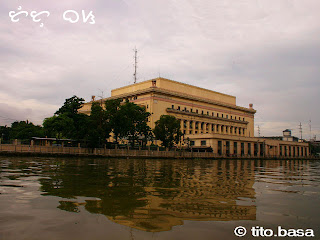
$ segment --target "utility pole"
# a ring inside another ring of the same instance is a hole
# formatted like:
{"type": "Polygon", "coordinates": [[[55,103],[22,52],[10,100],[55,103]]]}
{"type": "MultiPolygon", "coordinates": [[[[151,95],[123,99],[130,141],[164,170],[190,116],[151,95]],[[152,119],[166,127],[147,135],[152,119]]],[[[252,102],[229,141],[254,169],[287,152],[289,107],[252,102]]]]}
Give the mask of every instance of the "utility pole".
{"type": "Polygon", "coordinates": [[[310,142],[312,137],[311,130],[311,120],[310,118],[309,122],[310,136],[310,142]]]}
{"type": "Polygon", "coordinates": [[[135,47],[134,52],[135,52],[134,59],[134,75],[133,73],[134,77],[134,83],[136,83],[137,79],[137,50],[135,47]]]}
{"type": "Polygon", "coordinates": [[[100,99],[100,103],[102,107],[104,96],[104,91],[100,89],[99,89],[101,93],[100,97],[99,95],[100,99]]]}
{"type": "Polygon", "coordinates": [[[302,126],[301,121],[299,127],[300,136],[300,140],[302,140],[302,126]]]}

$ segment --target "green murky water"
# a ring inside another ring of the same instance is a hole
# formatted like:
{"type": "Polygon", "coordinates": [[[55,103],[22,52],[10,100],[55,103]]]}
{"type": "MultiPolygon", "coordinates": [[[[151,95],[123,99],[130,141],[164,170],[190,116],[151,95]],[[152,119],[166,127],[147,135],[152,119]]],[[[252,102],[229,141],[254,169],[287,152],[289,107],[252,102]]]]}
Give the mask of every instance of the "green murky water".
{"type": "Polygon", "coordinates": [[[260,239],[250,237],[249,229],[256,225],[275,230],[279,225],[287,229],[292,228],[313,229],[316,235],[315,239],[320,239],[319,231],[320,219],[320,162],[303,160],[287,161],[219,160],[144,160],[102,159],[27,158],[0,157],[1,168],[0,177],[0,239],[157,239],[240,239],[233,234],[236,226],[245,226],[249,231],[245,239],[260,239]]]}

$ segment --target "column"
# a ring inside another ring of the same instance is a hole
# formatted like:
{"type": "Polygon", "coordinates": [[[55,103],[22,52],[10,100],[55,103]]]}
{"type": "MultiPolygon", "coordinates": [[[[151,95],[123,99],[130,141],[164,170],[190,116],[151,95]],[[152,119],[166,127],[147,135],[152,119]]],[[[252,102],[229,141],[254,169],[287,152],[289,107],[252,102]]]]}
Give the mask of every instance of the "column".
{"type": "Polygon", "coordinates": [[[180,130],[183,132],[184,129],[183,124],[184,121],[180,119],[180,130]]]}
{"type": "Polygon", "coordinates": [[[265,147],[264,151],[265,155],[264,156],[268,157],[269,155],[269,145],[265,144],[264,145],[264,149],[265,147]]]}
{"type": "Polygon", "coordinates": [[[192,121],[192,129],[194,135],[195,133],[195,121],[192,121]]]}
{"type": "Polygon", "coordinates": [[[230,143],[229,149],[230,153],[230,155],[233,155],[234,153],[234,141],[229,141],[230,143]]]}
{"type": "Polygon", "coordinates": [[[254,156],[254,142],[251,142],[251,156],[254,156]]]}
{"type": "Polygon", "coordinates": [[[186,125],[186,134],[190,134],[190,121],[187,120],[186,125]]]}
{"type": "Polygon", "coordinates": [[[244,155],[248,155],[248,146],[247,142],[244,142],[244,155]]]}

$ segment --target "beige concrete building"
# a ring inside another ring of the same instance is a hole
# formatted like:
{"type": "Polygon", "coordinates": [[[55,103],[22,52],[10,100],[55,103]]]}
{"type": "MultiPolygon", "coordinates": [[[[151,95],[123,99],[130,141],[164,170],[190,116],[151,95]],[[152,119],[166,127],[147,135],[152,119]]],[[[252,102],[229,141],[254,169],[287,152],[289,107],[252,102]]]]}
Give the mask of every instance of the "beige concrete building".
{"type": "MultiPolygon", "coordinates": [[[[156,78],[112,90],[110,99],[127,99],[139,105],[145,106],[146,110],[151,113],[149,125],[153,130],[155,123],[159,119],[161,115],[172,115],[181,121],[181,130],[184,134],[184,143],[181,145],[190,145],[198,150],[212,148],[213,152],[219,155],[280,156],[294,157],[305,156],[309,155],[308,143],[292,142],[272,139],[258,138],[254,137],[254,115],[257,111],[253,109],[253,104],[249,104],[249,108],[241,107],[236,105],[236,97],[206,89],[162,78],[156,78]]],[[[89,115],[92,101],[85,104],[80,111],[89,115]]]]}

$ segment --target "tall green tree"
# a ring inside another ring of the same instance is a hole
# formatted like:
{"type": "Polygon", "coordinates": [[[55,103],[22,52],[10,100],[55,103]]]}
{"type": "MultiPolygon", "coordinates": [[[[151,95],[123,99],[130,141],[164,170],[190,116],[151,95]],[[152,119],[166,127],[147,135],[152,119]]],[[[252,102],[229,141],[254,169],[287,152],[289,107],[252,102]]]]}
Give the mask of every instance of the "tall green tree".
{"type": "Polygon", "coordinates": [[[121,120],[121,113],[119,112],[121,105],[121,99],[112,99],[110,100],[106,100],[105,102],[106,116],[108,123],[110,129],[112,129],[114,139],[117,144],[120,134],[122,130],[121,120]]]}
{"type": "Polygon", "coordinates": [[[54,117],[46,118],[43,123],[44,129],[46,134],[52,137],[63,138],[80,139],[84,139],[86,135],[88,130],[87,131],[89,117],[85,114],[79,113],[79,109],[81,108],[84,103],[84,99],[73,95],[73,97],[66,99],[63,105],[59,110],[55,112],[54,117]]]}
{"type": "Polygon", "coordinates": [[[10,129],[9,130],[9,138],[12,139],[29,140],[33,137],[42,137],[44,136],[44,132],[42,127],[41,126],[37,126],[32,123],[28,121],[19,121],[21,122],[15,121],[17,122],[13,122],[10,129]]]}
{"type": "Polygon", "coordinates": [[[51,117],[44,119],[43,125],[45,134],[48,137],[52,137],[61,139],[64,138],[69,138],[74,135],[74,133],[76,130],[74,126],[74,122],[72,118],[69,117],[65,114],[58,115],[60,116],[55,115],[51,117]]]}
{"type": "Polygon", "coordinates": [[[6,126],[0,126],[0,138],[1,138],[3,142],[8,141],[10,138],[10,127],[9,127],[5,125],[6,126]]]}
{"type": "Polygon", "coordinates": [[[78,110],[81,108],[84,103],[85,100],[74,95],[73,97],[66,99],[62,107],[54,113],[57,115],[66,114],[70,117],[72,118],[73,116],[78,114],[78,110]]]}
{"type": "Polygon", "coordinates": [[[180,129],[180,121],[173,116],[167,115],[162,115],[158,121],[156,121],[154,130],[153,131],[155,135],[156,139],[158,139],[162,141],[162,145],[167,148],[171,149],[174,145],[174,144],[178,144],[182,135],[182,133],[180,129]]]}
{"type": "Polygon", "coordinates": [[[91,108],[91,115],[90,115],[88,123],[89,123],[88,127],[87,140],[88,138],[89,147],[93,148],[96,147],[101,147],[101,145],[105,143],[107,138],[109,138],[111,130],[110,126],[108,122],[106,111],[101,107],[100,103],[96,102],[93,102],[91,108]]]}
{"type": "Polygon", "coordinates": [[[151,130],[149,126],[147,124],[150,113],[146,112],[145,108],[138,106],[138,105],[128,101],[120,107],[119,112],[121,119],[119,119],[120,137],[123,138],[127,138],[132,146],[134,146],[136,141],[140,139],[145,139],[149,134],[151,130]]]}

